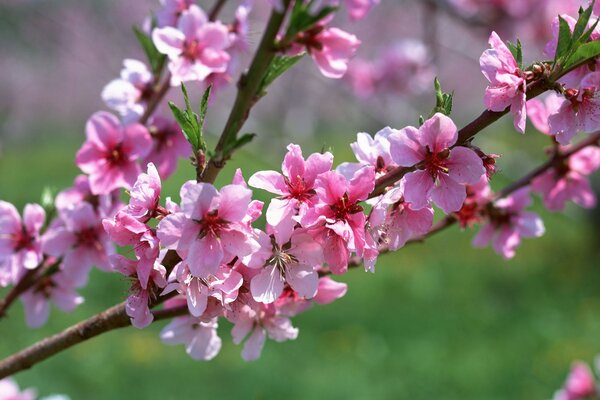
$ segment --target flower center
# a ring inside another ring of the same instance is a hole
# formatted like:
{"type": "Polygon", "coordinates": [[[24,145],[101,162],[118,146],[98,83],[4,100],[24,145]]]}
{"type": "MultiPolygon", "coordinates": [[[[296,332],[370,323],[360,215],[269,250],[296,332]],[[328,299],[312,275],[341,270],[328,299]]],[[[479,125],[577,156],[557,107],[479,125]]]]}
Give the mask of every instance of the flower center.
{"type": "Polygon", "coordinates": [[[436,153],[431,152],[427,145],[426,150],[427,151],[424,162],[424,166],[425,170],[429,173],[434,181],[437,181],[439,174],[443,173],[447,174],[449,170],[447,166],[447,160],[450,154],[450,149],[444,149],[443,151],[436,153]]]}
{"type": "Polygon", "coordinates": [[[93,228],[89,228],[78,232],[76,235],[77,240],[76,242],[76,246],[92,247],[101,248],[101,246],[98,240],[97,231],[93,228]]]}
{"type": "Polygon", "coordinates": [[[200,231],[198,236],[199,240],[209,234],[213,236],[218,237],[220,232],[228,226],[230,223],[222,219],[218,215],[218,210],[213,210],[205,215],[203,219],[199,221],[195,221],[200,224],[200,231]]]}
{"type": "Polygon", "coordinates": [[[334,215],[335,219],[340,220],[346,220],[347,216],[353,214],[358,213],[363,211],[363,208],[359,205],[355,203],[349,203],[348,195],[346,192],[343,197],[339,199],[337,203],[329,206],[334,215]]]}
{"type": "Polygon", "coordinates": [[[34,237],[30,236],[26,230],[24,226],[23,225],[21,231],[19,234],[15,235],[15,247],[14,245],[15,252],[18,252],[31,246],[34,240],[34,237]]]}
{"type": "Polygon", "coordinates": [[[288,188],[289,194],[286,198],[292,198],[296,199],[301,202],[304,202],[310,199],[315,193],[314,189],[309,189],[306,184],[303,178],[299,176],[292,180],[284,176],[284,181],[288,188]]]}
{"type": "Polygon", "coordinates": [[[185,42],[183,51],[182,55],[189,60],[193,61],[197,59],[202,52],[203,51],[203,47],[198,40],[194,39],[195,40],[187,41],[185,42]]]}
{"type": "Polygon", "coordinates": [[[112,165],[119,165],[123,164],[126,160],[125,154],[123,152],[120,144],[115,147],[106,155],[106,159],[109,164],[112,165]]]}

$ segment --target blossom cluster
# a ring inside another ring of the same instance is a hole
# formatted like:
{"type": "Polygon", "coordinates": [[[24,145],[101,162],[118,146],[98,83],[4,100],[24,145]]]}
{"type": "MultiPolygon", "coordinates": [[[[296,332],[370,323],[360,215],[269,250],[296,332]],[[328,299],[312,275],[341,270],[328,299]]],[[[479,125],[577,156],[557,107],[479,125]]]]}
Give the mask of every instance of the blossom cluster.
{"type": "MultiPolygon", "coordinates": [[[[166,311],[183,310],[160,333],[166,344],[183,344],[191,358],[207,360],[217,356],[222,344],[216,330],[222,317],[233,324],[231,334],[235,344],[243,343],[242,357],[247,361],[258,358],[267,338],[280,342],[298,337],[291,318],[317,304],[327,304],[345,295],[347,286],[330,278],[360,264],[373,273],[379,253],[398,250],[411,241],[421,239],[434,229],[435,213],[464,227],[481,226],[472,243],[476,248],[492,243],[495,252],[512,259],[522,238],[539,237],[545,232],[540,216],[529,210],[532,191],[541,193],[547,209],[561,210],[569,200],[586,208],[596,203],[587,176],[600,167],[600,149],[595,143],[572,152],[571,138],[579,131],[591,133],[600,129],[596,92],[598,76],[587,63],[564,77],[553,104],[527,103],[528,85],[545,71],[525,70],[496,32],[491,34],[489,49],[480,57],[481,70],[489,82],[484,101],[487,109],[498,112],[511,109],[517,131],[524,132],[526,113],[557,144],[553,162],[547,170],[511,193],[494,193],[489,185],[498,155],[488,154],[461,138],[455,122],[439,109],[417,127],[385,128],[373,135],[359,132],[351,146],[357,161],[335,164],[331,152],[304,154],[301,146],[290,143],[279,170],[257,171],[246,180],[239,168],[228,185],[218,187],[199,178],[183,183],[176,201],[163,195],[162,182],[174,172],[179,159],[192,153],[185,135],[174,120],[152,115],[151,100],[160,93],[160,76],[136,60],[126,59],[121,78],[107,85],[101,97],[123,118],[101,111],[91,115],[86,125],[86,140],[76,155],[76,164],[85,175],[77,177],[73,186],[58,194],[51,208],[29,203],[21,216],[12,204],[0,201],[0,285],[16,285],[33,276],[35,282],[22,296],[29,326],[41,326],[48,318],[50,301],[67,312],[83,301],[76,291],[87,283],[91,267],[122,273],[132,282],[124,310],[136,328],[146,328],[155,318],[152,308],[164,302],[166,311]],[[253,188],[274,195],[267,204],[253,198],[253,188]],[[120,202],[122,188],[127,190],[127,205],[120,202]],[[262,227],[256,222],[263,214],[267,223],[262,227]]],[[[154,25],[148,26],[149,37],[167,64],[166,87],[189,81],[216,84],[229,81],[235,58],[246,49],[247,17],[252,5],[246,1],[236,10],[234,23],[224,24],[188,0],[163,0],[154,25]]],[[[309,53],[325,77],[340,78],[360,41],[355,36],[330,26],[328,17],[291,36],[282,31],[277,38],[281,54],[309,53]]],[[[346,1],[353,19],[362,17],[376,1],[346,1]]]]}
{"type": "MultiPolygon", "coordinates": [[[[596,399],[600,398],[600,390],[598,384],[594,375],[587,363],[580,361],[575,361],[572,366],[567,378],[562,388],[554,393],[553,400],[573,400],[596,399]]],[[[598,360],[596,360],[596,369],[598,369],[598,360]]]]}

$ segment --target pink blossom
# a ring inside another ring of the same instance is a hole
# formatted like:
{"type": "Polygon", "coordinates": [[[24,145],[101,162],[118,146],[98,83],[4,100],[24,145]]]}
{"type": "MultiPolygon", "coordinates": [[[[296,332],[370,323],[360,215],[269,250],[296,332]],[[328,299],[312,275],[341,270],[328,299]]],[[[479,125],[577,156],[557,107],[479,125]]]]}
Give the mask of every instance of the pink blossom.
{"type": "MultiPolygon", "coordinates": [[[[361,43],[359,39],[354,35],[337,28],[327,28],[322,25],[318,25],[308,31],[300,33],[296,39],[295,46],[299,45],[304,46],[317,65],[321,73],[326,77],[336,79],[342,78],[348,69],[348,63],[355,53],[361,43]]],[[[296,48],[292,53],[298,52],[296,48]]]]}
{"type": "Polygon", "coordinates": [[[473,150],[463,146],[451,147],[456,143],[458,135],[456,126],[450,118],[440,113],[436,113],[433,117],[429,119],[418,129],[411,126],[405,128],[390,136],[392,158],[399,165],[405,167],[415,166],[417,170],[404,175],[404,197],[414,210],[425,207],[430,199],[446,213],[458,211],[461,207],[466,197],[465,185],[476,183],[485,172],[482,160],[473,150]]]}
{"type": "Polygon", "coordinates": [[[85,285],[91,267],[95,266],[109,272],[111,268],[108,256],[114,253],[114,249],[100,222],[99,218],[89,203],[80,203],[67,209],[59,210],[60,219],[48,229],[42,238],[42,246],[43,252],[49,255],[62,258],[61,267],[65,273],[65,278],[70,280],[76,288],[85,285]]]}
{"type": "Polygon", "coordinates": [[[315,183],[315,188],[318,198],[318,203],[306,212],[300,221],[302,226],[308,229],[308,233],[314,237],[323,247],[325,260],[334,273],[339,274],[346,272],[350,253],[355,252],[361,258],[365,247],[365,226],[366,218],[362,208],[358,203],[365,200],[374,187],[375,177],[374,167],[366,166],[357,170],[349,180],[337,171],[328,171],[318,176],[315,183]]]}
{"type": "Polygon", "coordinates": [[[422,41],[415,39],[403,39],[395,42],[390,46],[384,48],[382,53],[375,63],[376,77],[376,86],[377,92],[389,93],[394,96],[405,93],[408,94],[420,94],[429,89],[433,80],[435,75],[432,60],[432,51],[422,41]]]}
{"type": "Polygon", "coordinates": [[[163,342],[169,345],[185,344],[186,348],[186,353],[192,358],[196,360],[203,360],[207,361],[213,359],[219,352],[221,348],[222,342],[220,338],[217,334],[217,318],[206,320],[198,318],[186,316],[173,319],[173,321],[163,328],[160,335],[163,342]]]}
{"type": "Polygon", "coordinates": [[[376,176],[381,176],[396,166],[392,159],[390,152],[390,147],[389,136],[398,131],[389,127],[387,127],[375,133],[374,137],[367,133],[357,133],[357,141],[350,144],[353,152],[360,163],[364,165],[370,165],[375,168],[376,176]]]}
{"type": "Polygon", "coordinates": [[[296,231],[288,243],[278,241],[275,237],[271,240],[267,237],[270,243],[263,244],[263,249],[271,247],[266,264],[257,275],[252,278],[250,288],[255,301],[267,304],[275,301],[282,295],[286,281],[298,295],[308,299],[315,296],[318,286],[318,275],[315,268],[321,264],[323,259],[321,246],[308,234],[296,231]]]}
{"type": "Polygon", "coordinates": [[[402,183],[401,186],[393,188],[384,194],[381,199],[374,207],[369,218],[369,222],[371,227],[380,229],[379,238],[388,244],[390,250],[394,251],[404,246],[408,240],[419,237],[426,234],[430,229],[433,223],[434,210],[429,206],[414,210],[411,204],[405,201],[403,195],[404,189],[402,183]]]}
{"type": "Polygon", "coordinates": [[[347,284],[343,283],[337,282],[328,277],[323,277],[319,279],[319,283],[317,293],[313,299],[316,303],[321,304],[328,304],[342,297],[346,294],[347,290],[347,284]]]}
{"type": "Polygon", "coordinates": [[[377,80],[376,70],[374,64],[366,60],[356,59],[349,64],[347,74],[346,76],[351,84],[354,94],[359,97],[364,98],[369,97],[375,93],[375,87],[377,80]]]}
{"type": "Polygon", "coordinates": [[[217,300],[224,306],[231,303],[237,299],[239,290],[243,283],[243,279],[240,273],[225,265],[221,265],[216,273],[205,278],[200,278],[196,277],[191,274],[188,265],[181,263],[176,266],[169,278],[169,283],[163,292],[164,295],[176,289],[181,294],[185,295],[189,311],[194,317],[202,317],[207,308],[209,299],[211,297],[217,300]]]}
{"type": "Polygon", "coordinates": [[[0,269],[4,269],[5,283],[16,283],[27,269],[31,270],[36,268],[41,264],[43,257],[40,235],[40,230],[44,224],[45,218],[45,212],[43,208],[36,204],[27,204],[24,209],[22,220],[17,210],[12,204],[4,201],[0,201],[0,269]]]}
{"type": "Polygon", "coordinates": [[[188,158],[191,154],[191,147],[185,138],[178,124],[174,120],[158,116],[153,116],[148,123],[148,130],[152,138],[153,147],[141,163],[145,165],[151,162],[156,165],[159,175],[165,180],[174,173],[177,168],[177,165],[180,158],[188,158]]]}
{"type": "Polygon", "coordinates": [[[27,389],[21,392],[16,382],[11,378],[6,378],[1,380],[0,381],[0,399],[5,400],[35,400],[37,397],[36,391],[32,389],[27,389]]]}
{"type": "Polygon", "coordinates": [[[101,96],[106,105],[120,114],[126,122],[134,122],[144,113],[146,106],[146,102],[154,92],[152,84],[153,77],[151,73],[143,62],[133,59],[125,59],[123,63],[124,67],[121,72],[120,78],[112,81],[104,87],[101,96]]]}
{"type": "MultiPolygon", "coordinates": [[[[131,319],[132,325],[138,329],[142,329],[147,326],[153,321],[154,317],[149,308],[151,299],[151,291],[157,288],[163,288],[167,285],[166,276],[166,269],[160,263],[160,261],[155,261],[154,265],[147,275],[145,284],[143,285],[141,280],[138,262],[126,258],[120,255],[112,255],[111,262],[115,270],[128,277],[133,278],[133,280],[129,295],[126,302],[125,312],[131,319]]],[[[166,253],[165,250],[161,256],[161,261],[166,253]]]]}
{"type": "Polygon", "coordinates": [[[60,192],[56,195],[55,202],[56,208],[60,210],[72,207],[74,204],[78,204],[82,202],[86,202],[92,205],[100,217],[105,218],[112,217],[122,206],[120,199],[120,194],[118,189],[113,191],[108,194],[99,195],[95,195],[91,192],[88,175],[80,175],[75,178],[73,186],[60,192]]]}
{"type": "Polygon", "coordinates": [[[251,361],[259,358],[265,343],[267,336],[272,339],[278,342],[297,339],[298,329],[292,326],[290,319],[281,315],[274,304],[267,304],[257,303],[246,297],[243,302],[236,302],[232,304],[232,309],[227,311],[225,315],[234,325],[231,333],[235,344],[238,344],[245,340],[244,346],[242,352],[242,358],[246,361],[251,361]]]}
{"type": "Polygon", "coordinates": [[[554,400],[583,400],[589,398],[592,396],[597,396],[598,394],[594,377],[588,365],[582,362],[575,362],[572,367],[564,386],[560,391],[555,394],[554,400]]]}
{"type": "Polygon", "coordinates": [[[126,212],[121,211],[117,213],[114,219],[104,219],[102,222],[104,229],[113,242],[121,246],[126,246],[130,245],[134,247],[134,251],[137,258],[137,272],[142,288],[146,289],[150,274],[159,255],[159,241],[156,235],[155,231],[126,212]]]}
{"type": "Polygon", "coordinates": [[[169,69],[172,75],[171,84],[176,86],[185,81],[197,80],[203,81],[212,73],[222,73],[226,71],[230,56],[225,50],[231,45],[228,28],[220,22],[210,22],[202,9],[195,5],[191,5],[187,10],[182,13],[176,28],[169,26],[155,29],[152,34],[152,38],[159,52],[167,55],[169,59],[169,69]]]}
{"type": "Polygon", "coordinates": [[[509,49],[502,41],[496,32],[492,32],[489,39],[489,43],[493,48],[485,50],[480,58],[480,63],[481,71],[490,83],[486,89],[484,101],[487,108],[492,111],[499,112],[503,111],[509,106],[514,118],[514,126],[517,131],[524,133],[526,121],[526,80],[525,73],[519,69],[517,63],[509,49]]]}
{"type": "Polygon", "coordinates": [[[527,114],[533,124],[538,131],[547,135],[551,135],[548,120],[549,116],[556,113],[559,109],[562,103],[562,98],[553,92],[550,92],[544,99],[543,101],[537,98],[527,101],[527,114]]]}
{"type": "Polygon", "coordinates": [[[188,181],[182,187],[180,193],[182,201],[181,205],[182,213],[175,213],[168,216],[161,221],[158,228],[158,236],[165,247],[176,249],[182,258],[187,261],[190,270],[193,276],[204,278],[217,272],[220,264],[229,262],[235,257],[243,257],[258,250],[259,246],[248,227],[243,221],[248,211],[252,192],[248,189],[241,185],[226,185],[219,191],[211,184],[188,181]]]}
{"type": "Polygon", "coordinates": [[[161,7],[155,12],[157,27],[173,26],[171,27],[177,26],[177,23],[181,14],[189,8],[195,2],[192,0],[160,0],[161,7]]]}
{"type": "Polygon", "coordinates": [[[161,181],[157,170],[153,163],[149,163],[147,167],[147,173],[143,173],[139,175],[130,192],[130,200],[126,212],[133,217],[142,222],[146,222],[156,214],[159,203],[161,191],[161,181]]]}
{"type": "Polygon", "coordinates": [[[348,13],[351,19],[355,21],[359,20],[365,17],[368,12],[376,5],[379,3],[379,0],[345,0],[346,6],[348,10],[348,13]]]}
{"type": "Polygon", "coordinates": [[[556,135],[556,139],[560,144],[565,145],[569,144],[572,138],[580,131],[588,133],[594,132],[600,129],[600,100],[598,96],[598,92],[600,88],[600,72],[593,72],[586,75],[582,80],[578,90],[569,88],[566,92],[566,98],[562,103],[560,107],[554,114],[550,115],[548,120],[550,132],[556,135]]]}
{"type": "Polygon", "coordinates": [[[461,209],[454,214],[460,226],[464,228],[481,222],[482,215],[485,214],[485,207],[492,199],[493,194],[489,185],[488,177],[484,174],[478,182],[472,185],[467,185],[467,197],[461,209]]]}
{"type": "Polygon", "coordinates": [[[474,247],[484,247],[491,241],[495,251],[507,259],[514,257],[517,248],[520,244],[522,238],[540,237],[544,234],[545,230],[543,223],[537,214],[523,210],[531,204],[529,193],[529,188],[525,187],[517,191],[509,197],[495,201],[487,216],[489,222],[482,227],[478,233],[474,238],[472,243],[474,247]]]}
{"type": "Polygon", "coordinates": [[[558,211],[563,209],[567,201],[570,200],[584,208],[593,208],[596,204],[596,198],[587,176],[600,167],[600,148],[593,146],[589,146],[579,151],[533,180],[532,185],[532,189],[537,192],[543,194],[544,205],[551,211],[558,211]]]}
{"type": "Polygon", "coordinates": [[[314,205],[317,199],[315,195],[314,184],[318,175],[330,170],[333,162],[333,155],[328,152],[323,154],[313,153],[305,161],[300,146],[292,144],[287,146],[288,152],[283,160],[282,167],[283,174],[273,171],[259,171],[249,178],[249,185],[281,196],[270,201],[266,214],[267,223],[272,225],[277,233],[289,238],[295,224],[293,217],[297,215],[301,217],[308,209],[314,205]]]}
{"type": "Polygon", "coordinates": [[[89,182],[92,193],[97,195],[108,194],[114,190],[122,187],[129,188],[135,181],[140,172],[140,168],[136,161],[147,155],[150,150],[152,142],[146,128],[139,124],[131,124],[123,127],[114,115],[104,112],[97,112],[87,121],[86,128],[87,140],[77,153],[76,162],[83,172],[89,174],[89,182]]]}
{"type": "Polygon", "coordinates": [[[73,311],[78,305],[83,303],[84,299],[78,295],[73,286],[70,277],[66,276],[65,271],[61,271],[51,276],[42,278],[30,289],[21,296],[24,307],[27,325],[32,328],[36,328],[45,324],[48,320],[51,300],[59,309],[68,312],[73,311]]]}

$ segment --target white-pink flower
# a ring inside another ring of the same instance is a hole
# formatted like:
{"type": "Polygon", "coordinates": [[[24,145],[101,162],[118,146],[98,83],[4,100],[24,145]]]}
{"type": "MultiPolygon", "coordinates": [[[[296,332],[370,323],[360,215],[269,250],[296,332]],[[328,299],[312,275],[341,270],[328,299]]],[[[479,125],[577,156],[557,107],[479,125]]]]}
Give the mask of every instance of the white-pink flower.
{"type": "Polygon", "coordinates": [[[89,203],[81,203],[67,209],[59,210],[60,218],[56,224],[52,224],[42,237],[42,246],[43,252],[49,255],[62,258],[61,267],[65,274],[65,278],[72,282],[73,286],[78,287],[85,285],[91,267],[95,266],[106,271],[111,271],[109,256],[114,253],[114,248],[103,228],[99,217],[89,203]]]}
{"type": "Polygon", "coordinates": [[[48,320],[50,308],[50,302],[54,303],[59,309],[68,312],[73,311],[78,305],[83,303],[84,299],[78,295],[69,276],[63,271],[59,271],[51,276],[43,277],[30,289],[24,293],[21,297],[24,306],[26,321],[27,325],[32,328],[36,328],[45,324],[48,320]]]}
{"type": "Polygon", "coordinates": [[[282,163],[282,174],[275,171],[260,171],[251,176],[249,180],[249,185],[279,195],[279,197],[271,200],[267,209],[266,216],[268,224],[274,227],[275,235],[289,238],[296,223],[293,217],[298,215],[302,217],[306,210],[313,206],[317,199],[315,195],[314,184],[318,175],[330,170],[333,162],[333,155],[328,152],[323,154],[313,153],[305,161],[300,146],[293,144],[287,146],[288,151],[282,163]]]}
{"type": "Polygon", "coordinates": [[[123,63],[124,67],[121,71],[120,78],[112,81],[103,88],[101,97],[108,107],[118,112],[126,122],[133,122],[139,118],[144,112],[146,107],[146,102],[150,97],[153,92],[152,82],[153,78],[152,74],[143,62],[133,59],[125,59],[123,63]]]}
{"type": "Polygon", "coordinates": [[[365,17],[370,10],[376,5],[379,4],[379,0],[345,0],[346,6],[348,10],[348,13],[351,19],[355,21],[359,20],[365,17]]]}
{"type": "Polygon", "coordinates": [[[573,364],[570,371],[564,386],[561,390],[555,393],[553,400],[582,400],[598,396],[599,392],[597,388],[595,379],[588,365],[579,361],[573,364]]]}
{"type": "Polygon", "coordinates": [[[243,257],[259,249],[259,245],[248,226],[244,221],[248,211],[252,193],[249,189],[241,185],[226,185],[219,191],[211,184],[188,181],[181,188],[181,213],[173,213],[162,220],[159,225],[157,233],[164,247],[176,249],[182,259],[186,260],[192,275],[202,278],[217,273],[220,264],[229,262],[235,257],[243,257]]]}
{"type": "Polygon", "coordinates": [[[361,258],[366,245],[365,238],[365,226],[366,218],[362,207],[359,203],[367,199],[374,187],[375,179],[375,172],[372,166],[362,166],[348,179],[336,171],[328,171],[318,176],[315,183],[315,188],[318,198],[318,203],[304,214],[300,221],[301,225],[306,228],[308,233],[316,239],[323,246],[324,259],[334,273],[339,274],[346,272],[347,268],[349,255],[354,251],[361,258]]]}
{"type": "Polygon", "coordinates": [[[211,73],[222,73],[226,71],[231,56],[225,51],[231,44],[228,28],[221,21],[210,22],[207,16],[201,8],[192,4],[188,9],[184,11],[178,21],[177,28],[169,26],[155,29],[152,34],[152,38],[158,50],[169,58],[169,69],[172,75],[171,84],[175,86],[182,82],[195,80],[204,81],[211,73]]]}
{"type": "Polygon", "coordinates": [[[322,248],[311,236],[296,229],[289,242],[279,242],[276,237],[272,239],[266,235],[267,243],[262,243],[262,250],[266,250],[267,256],[266,264],[257,275],[252,278],[250,288],[255,301],[267,304],[275,302],[281,295],[286,281],[299,296],[309,299],[315,296],[317,292],[319,278],[316,269],[323,261],[322,248]]]}
{"type": "Polygon", "coordinates": [[[600,129],[600,72],[591,72],[582,79],[580,84],[579,89],[569,89],[565,91],[566,99],[564,99],[560,107],[554,114],[550,115],[548,120],[550,132],[555,135],[556,140],[563,145],[568,145],[577,132],[591,133],[600,129]]]}
{"type": "Polygon", "coordinates": [[[562,103],[561,97],[554,92],[550,92],[543,100],[536,98],[527,101],[527,115],[537,130],[547,135],[551,135],[549,124],[549,116],[556,113],[559,109],[562,103]]]}
{"type": "Polygon", "coordinates": [[[4,379],[0,380],[0,399],[5,400],[35,400],[37,396],[36,391],[32,389],[27,389],[20,391],[19,387],[13,379],[9,378],[4,379]]]}
{"type": "Polygon", "coordinates": [[[519,69],[518,65],[514,57],[508,48],[496,33],[492,32],[489,39],[489,43],[492,48],[484,51],[480,58],[480,65],[483,75],[487,78],[490,83],[486,89],[484,100],[486,106],[490,111],[500,112],[509,107],[514,117],[514,126],[517,131],[524,133],[526,121],[526,80],[525,73],[519,69]]]}
{"type": "Polygon", "coordinates": [[[89,182],[92,193],[97,195],[108,194],[117,188],[130,188],[141,171],[137,161],[148,154],[152,145],[152,140],[145,126],[135,123],[123,127],[114,115],[104,112],[97,112],[86,123],[86,141],[77,153],[76,162],[83,172],[89,174],[89,182]]]}
{"type": "Polygon", "coordinates": [[[171,323],[164,327],[160,335],[163,342],[169,345],[173,345],[182,344],[186,346],[186,353],[192,358],[196,360],[203,360],[207,361],[213,359],[219,352],[221,348],[222,342],[220,338],[217,334],[218,323],[216,318],[205,320],[198,318],[186,316],[173,319],[171,323]]]}
{"type": "Polygon", "coordinates": [[[142,222],[146,222],[156,214],[159,203],[161,191],[161,181],[157,170],[153,163],[149,163],[147,167],[147,173],[141,173],[130,191],[130,200],[126,212],[133,217],[142,222]]]}
{"type": "Polygon", "coordinates": [[[35,269],[41,264],[43,257],[40,235],[40,230],[44,224],[45,218],[45,212],[43,208],[36,204],[27,204],[24,209],[22,219],[17,210],[12,204],[4,201],[0,201],[0,269],[3,269],[6,277],[3,281],[15,283],[27,269],[35,269]]]}
{"type": "Polygon", "coordinates": [[[472,149],[461,146],[453,147],[457,141],[458,135],[456,126],[450,118],[440,113],[436,113],[433,117],[429,119],[418,129],[411,126],[402,129],[389,137],[392,158],[399,166],[408,167],[414,167],[418,170],[409,173],[404,176],[404,198],[414,210],[425,207],[430,200],[447,213],[458,211],[461,207],[466,197],[465,185],[476,183],[485,172],[482,160],[472,149]]]}
{"type": "Polygon", "coordinates": [[[554,167],[534,179],[532,183],[532,189],[537,192],[543,194],[544,205],[551,211],[558,211],[563,209],[566,202],[570,200],[582,207],[587,208],[593,208],[596,204],[596,197],[587,177],[594,171],[600,168],[600,148],[593,146],[589,146],[574,154],[554,167]]]}
{"type": "Polygon", "coordinates": [[[516,253],[516,249],[520,244],[522,238],[540,237],[544,234],[545,230],[544,224],[537,214],[525,210],[531,203],[531,199],[529,193],[529,187],[523,187],[509,197],[495,201],[487,215],[488,223],[482,226],[479,232],[474,238],[472,243],[474,247],[485,247],[492,241],[493,249],[499,254],[508,259],[512,258],[516,253]]]}
{"type": "Polygon", "coordinates": [[[177,23],[182,13],[188,9],[193,3],[194,5],[194,0],[160,0],[160,8],[155,12],[157,27],[173,26],[177,26],[177,23]]]}

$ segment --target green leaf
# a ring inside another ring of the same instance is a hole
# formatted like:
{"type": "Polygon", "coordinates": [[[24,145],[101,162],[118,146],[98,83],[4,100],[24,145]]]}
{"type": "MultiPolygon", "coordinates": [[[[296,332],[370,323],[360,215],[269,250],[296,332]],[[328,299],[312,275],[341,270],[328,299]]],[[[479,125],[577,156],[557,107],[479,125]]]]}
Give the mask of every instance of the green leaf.
{"type": "Polygon", "coordinates": [[[567,22],[563,18],[559,16],[559,34],[558,38],[556,51],[555,56],[555,63],[567,55],[567,52],[570,50],[572,42],[571,31],[567,22]]]}
{"type": "Polygon", "coordinates": [[[199,145],[196,132],[193,126],[186,113],[181,110],[171,101],[168,104],[174,117],[178,123],[186,139],[192,146],[195,152],[197,152],[199,145]]]}
{"type": "Polygon", "coordinates": [[[585,43],[579,46],[575,51],[569,58],[567,64],[562,68],[565,70],[571,69],[575,67],[583,64],[594,59],[600,55],[600,41],[594,41],[585,43]]]}
{"type": "Polygon", "coordinates": [[[592,4],[586,10],[580,7],[579,12],[579,16],[575,26],[573,30],[573,41],[577,41],[582,35],[586,29],[588,23],[590,19],[592,12],[592,4]]]}
{"type": "Polygon", "coordinates": [[[293,66],[301,59],[303,58],[303,55],[296,56],[276,56],[271,63],[260,85],[259,84],[258,95],[263,96],[266,92],[267,87],[271,85],[275,80],[293,66]]]}
{"type": "Polygon", "coordinates": [[[310,10],[314,4],[312,1],[306,4],[302,2],[295,2],[294,7],[291,13],[289,26],[286,35],[288,38],[293,37],[299,33],[308,30],[313,27],[319,22],[337,10],[338,6],[324,6],[314,13],[310,10]]]}
{"type": "Polygon", "coordinates": [[[522,58],[522,46],[520,40],[517,39],[517,43],[516,45],[510,42],[507,42],[507,46],[511,52],[517,63],[520,69],[523,69],[522,58]]]}
{"type": "Polygon", "coordinates": [[[134,26],[133,29],[134,33],[144,52],[148,60],[150,66],[152,70],[155,75],[159,73],[163,66],[166,59],[166,56],[158,51],[152,40],[149,36],[136,26],[134,26]]]}
{"type": "MultiPolygon", "coordinates": [[[[431,113],[430,112],[430,117],[439,112],[444,114],[448,116],[451,114],[452,109],[453,97],[453,93],[444,93],[442,90],[441,85],[437,77],[434,80],[434,84],[436,99],[436,104],[431,113]]],[[[421,117],[419,122],[421,123],[421,117]]]]}

